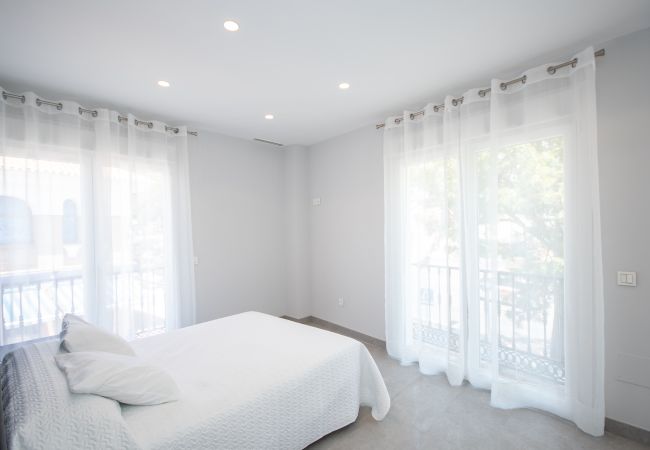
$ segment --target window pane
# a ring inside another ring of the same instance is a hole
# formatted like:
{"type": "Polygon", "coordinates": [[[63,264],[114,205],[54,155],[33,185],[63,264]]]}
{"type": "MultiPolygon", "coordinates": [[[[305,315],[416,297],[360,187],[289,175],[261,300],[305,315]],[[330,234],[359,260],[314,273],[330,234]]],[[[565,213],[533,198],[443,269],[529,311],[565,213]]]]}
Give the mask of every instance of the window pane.
{"type": "Polygon", "coordinates": [[[412,310],[412,320],[414,324],[414,338],[435,346],[457,350],[459,329],[462,313],[460,306],[460,225],[458,159],[441,156],[420,162],[414,162],[407,167],[407,257],[409,268],[410,304],[415,305],[412,310]]]}
{"type": "Polygon", "coordinates": [[[80,221],[77,207],[80,203],[80,163],[61,160],[35,159],[5,156],[0,158],[0,295],[3,311],[2,344],[8,344],[55,334],[60,330],[60,319],[65,312],[73,311],[82,314],[84,310],[82,272],[81,274],[82,250],[76,224],[80,221]]]}
{"type": "Polygon", "coordinates": [[[166,221],[171,220],[168,211],[168,190],[165,166],[148,163],[141,165],[125,159],[122,164],[118,163],[106,170],[110,173],[111,193],[111,222],[114,298],[109,306],[116,317],[117,331],[126,334],[133,332],[136,337],[165,331],[167,281],[165,275],[165,262],[169,251],[166,221]],[[122,325],[126,326],[124,330],[119,329],[122,325]]]}
{"type": "MultiPolygon", "coordinates": [[[[482,303],[492,294],[496,297],[499,332],[499,361],[502,375],[510,377],[535,377],[558,383],[564,383],[564,343],[562,319],[563,309],[564,235],[564,138],[557,136],[503,147],[492,153],[487,150],[479,154],[479,187],[478,196],[480,277],[488,286],[491,281],[494,291],[487,288],[482,291],[482,303]]],[[[487,311],[481,311],[481,322],[487,328],[487,311]]],[[[483,336],[485,346],[488,338],[483,336]]]]}

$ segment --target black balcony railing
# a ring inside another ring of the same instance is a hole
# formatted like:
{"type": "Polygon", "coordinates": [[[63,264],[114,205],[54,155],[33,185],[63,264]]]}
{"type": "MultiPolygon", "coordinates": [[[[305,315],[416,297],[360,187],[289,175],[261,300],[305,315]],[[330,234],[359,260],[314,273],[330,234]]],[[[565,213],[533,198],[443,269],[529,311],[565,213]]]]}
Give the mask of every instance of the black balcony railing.
{"type": "MultiPolygon", "coordinates": [[[[537,274],[501,271],[479,270],[476,281],[478,285],[479,347],[480,363],[488,367],[494,352],[491,340],[493,335],[498,336],[497,348],[499,370],[526,377],[540,377],[562,385],[565,381],[563,315],[563,278],[537,274]],[[489,312],[491,307],[495,308],[497,333],[493,333],[489,312]]],[[[461,290],[461,270],[457,267],[426,264],[415,264],[418,287],[418,311],[413,323],[414,339],[457,352],[459,344],[459,308],[451,305],[457,305],[461,290]]]]}
{"type": "MultiPolygon", "coordinates": [[[[1,310],[0,346],[59,334],[62,316],[69,312],[83,315],[87,313],[86,308],[84,278],[81,269],[57,271],[36,271],[0,275],[0,294],[1,310]]],[[[112,286],[113,298],[110,304],[104,306],[107,314],[117,315],[126,312],[130,316],[136,337],[159,333],[165,330],[164,270],[160,268],[142,270],[128,269],[116,270],[112,277],[112,286]]]]}

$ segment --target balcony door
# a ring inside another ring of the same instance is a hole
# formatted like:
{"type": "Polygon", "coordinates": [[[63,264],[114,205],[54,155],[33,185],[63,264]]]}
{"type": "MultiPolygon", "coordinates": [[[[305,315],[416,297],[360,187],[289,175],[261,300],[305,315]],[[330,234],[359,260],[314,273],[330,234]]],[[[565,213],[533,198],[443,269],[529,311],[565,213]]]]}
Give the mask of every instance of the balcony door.
{"type": "Polygon", "coordinates": [[[593,50],[587,49],[559,71],[553,66],[534,68],[510,82],[493,79],[490,88],[471,89],[459,97],[448,96],[443,105],[426,105],[422,110],[387,119],[384,129],[386,308],[386,333],[388,353],[406,363],[417,363],[425,374],[445,373],[451,385],[460,385],[466,380],[479,387],[492,390],[491,401],[496,407],[537,407],[574,420],[583,430],[596,435],[603,433],[603,310],[593,50]]]}
{"type": "Polygon", "coordinates": [[[100,111],[97,116],[83,116],[75,108],[44,111],[45,105],[31,105],[27,95],[25,102],[1,101],[0,170],[0,291],[1,313],[0,344],[5,345],[58,334],[63,315],[72,312],[127,338],[142,337],[193,322],[193,279],[187,172],[187,137],[168,132],[163,125],[140,122],[131,117],[123,121],[110,111],[100,111]]]}

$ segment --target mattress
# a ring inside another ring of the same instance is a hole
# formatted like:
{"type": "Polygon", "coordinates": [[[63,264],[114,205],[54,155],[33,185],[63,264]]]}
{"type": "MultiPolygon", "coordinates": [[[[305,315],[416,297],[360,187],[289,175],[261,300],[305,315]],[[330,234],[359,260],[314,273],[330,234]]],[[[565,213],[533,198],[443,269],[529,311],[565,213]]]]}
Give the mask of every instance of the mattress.
{"type": "Polygon", "coordinates": [[[350,338],[256,312],[248,312],[131,342],[138,356],[167,370],[175,380],[181,392],[180,401],[154,406],[126,406],[109,399],[93,395],[69,393],[64,375],[56,367],[54,356],[58,350],[58,341],[26,346],[6,356],[0,375],[9,449],[59,448],[137,449],[299,449],[354,421],[361,405],[370,406],[375,420],[382,420],[390,408],[390,400],[380,372],[365,346],[350,338]]]}

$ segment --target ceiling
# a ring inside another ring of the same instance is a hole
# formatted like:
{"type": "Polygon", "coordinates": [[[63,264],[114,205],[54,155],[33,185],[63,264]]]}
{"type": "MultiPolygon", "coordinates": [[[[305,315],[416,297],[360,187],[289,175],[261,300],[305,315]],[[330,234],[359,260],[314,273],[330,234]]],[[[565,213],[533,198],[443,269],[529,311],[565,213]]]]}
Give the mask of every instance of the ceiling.
{"type": "Polygon", "coordinates": [[[575,50],[650,26],[650,1],[646,0],[427,0],[184,0],[93,1],[85,0],[0,0],[0,85],[9,89],[24,89],[83,102],[88,106],[106,106],[200,129],[206,129],[247,139],[260,138],[287,144],[310,145],[378,121],[405,108],[441,100],[446,93],[457,94],[470,87],[484,84],[493,76],[508,76],[550,58],[565,57],[575,50]],[[223,21],[234,18],[242,28],[235,33],[224,30],[223,21]],[[169,80],[170,88],[157,87],[157,80],[169,80]],[[345,92],[337,87],[342,81],[352,84],[345,92]],[[274,114],[274,121],[263,118],[268,113],[274,114]]]}

